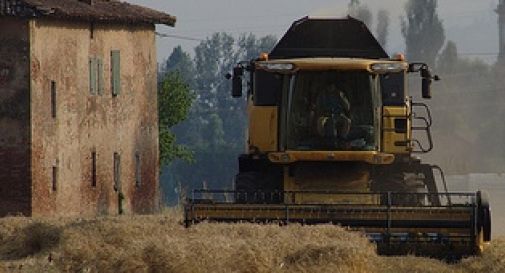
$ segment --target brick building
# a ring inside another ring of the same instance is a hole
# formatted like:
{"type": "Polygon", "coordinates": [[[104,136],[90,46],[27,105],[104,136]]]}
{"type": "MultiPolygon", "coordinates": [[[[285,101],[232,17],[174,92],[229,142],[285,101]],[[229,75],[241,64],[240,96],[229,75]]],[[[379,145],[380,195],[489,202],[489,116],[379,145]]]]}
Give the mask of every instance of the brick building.
{"type": "Polygon", "coordinates": [[[98,215],[124,213],[147,213],[155,211],[158,206],[159,161],[158,155],[157,72],[157,59],[155,45],[155,24],[175,25],[175,17],[150,9],[113,0],[0,0],[0,216],[21,214],[29,216],[47,216],[98,215]]]}

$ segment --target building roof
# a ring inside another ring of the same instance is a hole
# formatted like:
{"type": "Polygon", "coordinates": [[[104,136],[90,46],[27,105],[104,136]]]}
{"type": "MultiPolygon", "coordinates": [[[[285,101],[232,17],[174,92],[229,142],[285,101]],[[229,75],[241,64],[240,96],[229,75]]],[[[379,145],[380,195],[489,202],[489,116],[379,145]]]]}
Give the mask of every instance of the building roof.
{"type": "Polygon", "coordinates": [[[170,26],[174,26],[176,18],[166,13],[157,11],[152,9],[115,0],[0,0],[0,16],[37,17],[47,17],[51,18],[75,20],[95,22],[128,23],[164,24],[170,26]]]}

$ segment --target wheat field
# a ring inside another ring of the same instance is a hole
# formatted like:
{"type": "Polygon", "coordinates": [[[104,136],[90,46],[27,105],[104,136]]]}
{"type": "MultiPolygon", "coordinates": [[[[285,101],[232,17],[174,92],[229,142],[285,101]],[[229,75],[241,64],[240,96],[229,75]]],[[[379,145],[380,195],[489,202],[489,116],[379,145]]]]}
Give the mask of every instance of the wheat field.
{"type": "Polygon", "coordinates": [[[0,272],[56,272],[115,272],[166,273],[179,272],[188,273],[211,272],[311,272],[354,273],[382,272],[387,273],[455,272],[459,273],[476,272],[505,272],[505,239],[495,239],[482,256],[465,259],[460,263],[450,265],[437,260],[413,257],[383,257],[375,255],[375,246],[359,233],[347,231],[341,227],[326,225],[321,226],[232,224],[202,224],[186,229],[181,225],[181,214],[173,209],[160,215],[146,216],[128,216],[87,219],[44,219],[13,217],[0,219],[0,272]]]}

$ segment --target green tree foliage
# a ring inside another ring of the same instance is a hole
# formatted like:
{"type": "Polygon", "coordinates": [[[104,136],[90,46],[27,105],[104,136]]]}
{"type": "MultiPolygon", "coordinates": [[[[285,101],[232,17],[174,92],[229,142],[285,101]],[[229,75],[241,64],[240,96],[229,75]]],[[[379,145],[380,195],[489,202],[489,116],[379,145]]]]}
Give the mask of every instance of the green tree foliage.
{"type": "Polygon", "coordinates": [[[226,33],[215,33],[196,46],[193,60],[189,61],[188,55],[180,49],[175,50],[165,64],[166,71],[171,71],[186,67],[193,67],[194,72],[185,74],[194,75],[185,81],[190,82],[196,96],[187,120],[175,126],[173,130],[182,144],[193,152],[193,162],[185,162],[177,159],[167,167],[162,178],[162,183],[165,191],[169,196],[168,200],[172,202],[176,200],[173,196],[175,186],[181,185],[183,192],[196,188],[201,188],[204,183],[210,188],[232,188],[234,177],[238,170],[238,155],[244,152],[245,144],[245,133],[247,122],[245,97],[237,99],[231,97],[231,82],[225,79],[225,74],[231,71],[237,62],[250,60],[258,57],[261,52],[270,52],[276,42],[276,38],[272,36],[257,37],[252,34],[244,34],[236,38],[226,33]]]}
{"type": "Polygon", "coordinates": [[[253,34],[242,34],[238,40],[238,48],[240,52],[240,57],[244,60],[250,60],[256,58],[263,52],[270,52],[273,48],[277,42],[277,38],[273,35],[269,35],[262,37],[258,38],[253,34]]]}
{"type": "Polygon", "coordinates": [[[276,40],[273,36],[267,36],[258,38],[252,34],[242,35],[236,40],[233,36],[225,33],[215,33],[209,38],[199,44],[195,49],[195,56],[194,61],[196,69],[196,74],[195,81],[199,96],[197,102],[199,110],[203,115],[217,114],[223,124],[224,135],[223,136],[225,142],[235,144],[238,149],[242,149],[245,137],[244,133],[246,124],[245,102],[245,98],[239,99],[232,98],[230,94],[231,86],[231,82],[225,79],[224,75],[232,70],[233,66],[239,61],[250,60],[259,56],[260,52],[269,52],[275,44],[276,40]]]}
{"type": "Polygon", "coordinates": [[[191,160],[191,153],[185,146],[177,144],[175,135],[170,129],[182,121],[188,116],[189,110],[194,99],[194,94],[190,92],[189,86],[184,81],[178,71],[166,73],[161,82],[158,92],[159,126],[160,152],[160,161],[163,165],[167,164],[177,158],[181,158],[187,160],[191,160]]]}
{"type": "Polygon", "coordinates": [[[425,62],[430,65],[434,65],[437,56],[445,41],[445,34],[442,22],[439,17],[437,11],[437,0],[409,0],[406,5],[405,9],[406,13],[406,17],[402,18],[401,28],[406,44],[406,55],[409,60],[415,62],[425,62]]]}
{"type": "Polygon", "coordinates": [[[382,47],[386,47],[389,31],[389,22],[390,24],[389,12],[385,10],[382,9],[378,11],[377,16],[377,22],[376,31],[377,39],[382,46],[382,47]]]}
{"type": "Polygon", "coordinates": [[[236,143],[236,139],[244,140],[244,124],[245,114],[242,110],[246,102],[242,99],[235,99],[230,96],[231,83],[224,78],[225,74],[232,70],[233,67],[241,58],[240,50],[238,50],[234,37],[226,33],[216,33],[202,42],[195,48],[195,56],[194,60],[197,73],[195,80],[199,96],[197,103],[201,112],[206,115],[217,114],[223,123],[224,133],[224,141],[231,143],[236,143]]]}
{"type": "Polygon", "coordinates": [[[162,66],[160,73],[163,75],[169,72],[178,72],[184,81],[184,82],[193,87],[195,70],[193,62],[190,56],[187,52],[184,52],[181,46],[176,46],[173,50],[170,56],[162,66]]]}

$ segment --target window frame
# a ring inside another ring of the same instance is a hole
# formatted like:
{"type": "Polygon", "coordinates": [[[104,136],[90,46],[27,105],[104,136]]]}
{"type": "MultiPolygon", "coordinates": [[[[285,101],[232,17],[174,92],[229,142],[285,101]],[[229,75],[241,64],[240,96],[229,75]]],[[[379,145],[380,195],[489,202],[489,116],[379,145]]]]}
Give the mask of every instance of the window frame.
{"type": "Polygon", "coordinates": [[[113,97],[117,97],[121,92],[121,54],[120,50],[111,50],[111,58],[110,62],[111,66],[110,68],[111,82],[111,92],[113,97]]]}

